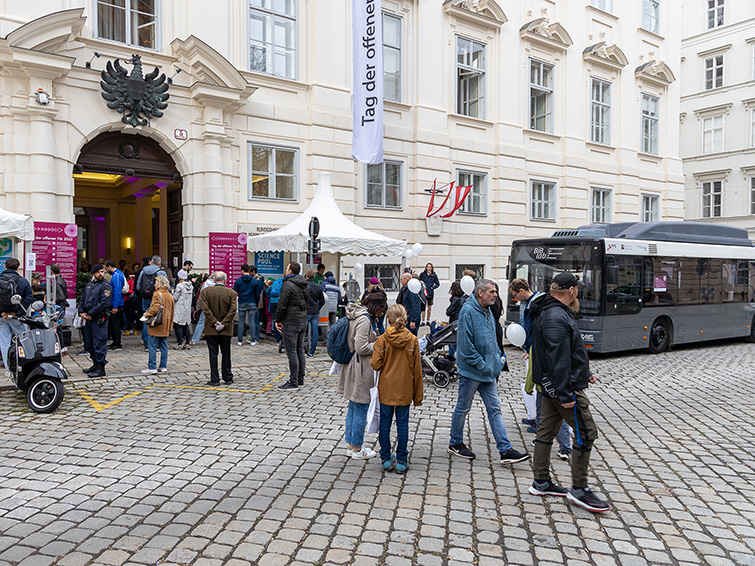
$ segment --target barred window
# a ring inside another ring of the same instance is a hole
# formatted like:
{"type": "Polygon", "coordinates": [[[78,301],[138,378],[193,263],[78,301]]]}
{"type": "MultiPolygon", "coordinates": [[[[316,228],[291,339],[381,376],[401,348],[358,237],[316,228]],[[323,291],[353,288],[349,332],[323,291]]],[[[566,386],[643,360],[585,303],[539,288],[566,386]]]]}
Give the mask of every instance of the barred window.
{"type": "Polygon", "coordinates": [[[365,289],[367,288],[369,281],[372,277],[376,277],[381,283],[386,292],[399,291],[400,287],[400,280],[401,264],[364,264],[364,279],[363,284],[365,289]]]}
{"type": "Polygon", "coordinates": [[[457,264],[455,267],[455,279],[459,280],[464,276],[464,271],[469,270],[474,271],[476,275],[475,279],[485,278],[485,264],[457,264]]]}

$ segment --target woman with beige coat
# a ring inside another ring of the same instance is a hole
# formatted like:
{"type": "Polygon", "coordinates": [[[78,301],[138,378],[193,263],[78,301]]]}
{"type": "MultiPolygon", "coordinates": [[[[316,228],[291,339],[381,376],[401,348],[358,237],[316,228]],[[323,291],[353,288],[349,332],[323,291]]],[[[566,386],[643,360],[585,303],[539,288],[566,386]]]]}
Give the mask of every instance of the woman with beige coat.
{"type": "Polygon", "coordinates": [[[167,372],[168,345],[167,338],[174,325],[174,299],[170,291],[169,283],[166,277],[159,275],[155,281],[155,289],[149,309],[144,314],[141,320],[145,321],[150,317],[155,316],[162,304],[162,324],[148,327],[148,368],[140,371],[144,374],[156,374],[160,372],[167,372]],[[159,347],[161,355],[159,368],[156,362],[156,352],[159,347]]]}
{"type": "Polygon", "coordinates": [[[347,443],[346,455],[353,459],[362,460],[374,457],[376,452],[363,446],[366,421],[370,400],[370,390],[374,385],[374,374],[370,362],[377,335],[375,327],[376,321],[383,316],[387,308],[385,298],[379,295],[371,295],[363,298],[362,304],[351,303],[347,306],[346,315],[350,321],[347,339],[349,348],[354,354],[350,362],[342,369],[338,384],[338,392],[349,400],[349,404],[345,425],[345,439],[347,443]]]}

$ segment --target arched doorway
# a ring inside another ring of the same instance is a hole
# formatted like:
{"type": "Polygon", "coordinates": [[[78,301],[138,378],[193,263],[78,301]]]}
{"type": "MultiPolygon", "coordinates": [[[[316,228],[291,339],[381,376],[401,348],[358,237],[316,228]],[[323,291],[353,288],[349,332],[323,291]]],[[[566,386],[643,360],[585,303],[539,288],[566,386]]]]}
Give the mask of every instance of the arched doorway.
{"type": "Polygon", "coordinates": [[[154,140],[144,136],[109,131],[98,136],[83,147],[73,171],[75,183],[74,210],[79,231],[79,263],[85,259],[91,263],[112,259],[117,263],[123,258],[129,266],[135,262],[141,262],[143,256],[159,254],[170,267],[181,266],[183,253],[181,179],[171,156],[154,140]]]}

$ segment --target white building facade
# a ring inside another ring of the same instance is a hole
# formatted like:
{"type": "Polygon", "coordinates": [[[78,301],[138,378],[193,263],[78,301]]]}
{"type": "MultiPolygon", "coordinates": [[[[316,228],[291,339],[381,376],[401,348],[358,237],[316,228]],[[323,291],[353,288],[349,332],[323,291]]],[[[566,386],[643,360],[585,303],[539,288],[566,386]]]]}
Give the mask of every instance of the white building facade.
{"type": "MultiPolygon", "coordinates": [[[[385,97],[384,164],[368,166],[351,159],[351,2],[347,0],[228,0],[210,4],[193,0],[43,0],[32,2],[6,2],[0,23],[0,122],[4,134],[0,154],[0,208],[33,214],[35,220],[83,224],[82,258],[136,261],[146,254],[191,258],[200,269],[208,267],[208,232],[261,231],[283,226],[303,211],[315,192],[319,171],[331,172],[335,196],[343,213],[365,228],[425,246],[417,265],[433,262],[442,279],[453,279],[468,265],[488,277],[504,280],[510,241],[594,222],[671,220],[684,218],[684,182],[679,154],[679,91],[680,29],[671,3],[657,0],[589,0],[533,0],[499,3],[492,0],[382,0],[385,97]],[[173,79],[164,115],[143,126],[126,125],[101,96],[101,71],[116,58],[129,64],[133,53],[141,56],[145,75],[155,67],[173,79]],[[431,186],[472,185],[471,194],[454,218],[426,222],[431,186]]],[[[364,258],[365,277],[401,265],[397,258],[364,258]]],[[[345,258],[344,270],[357,260],[345,258]]]]}
{"type": "Polygon", "coordinates": [[[683,22],[681,94],[681,154],[684,162],[686,219],[730,224],[748,229],[751,238],[755,237],[755,3],[726,0],[708,0],[704,2],[687,0],[683,4],[683,22]]]}

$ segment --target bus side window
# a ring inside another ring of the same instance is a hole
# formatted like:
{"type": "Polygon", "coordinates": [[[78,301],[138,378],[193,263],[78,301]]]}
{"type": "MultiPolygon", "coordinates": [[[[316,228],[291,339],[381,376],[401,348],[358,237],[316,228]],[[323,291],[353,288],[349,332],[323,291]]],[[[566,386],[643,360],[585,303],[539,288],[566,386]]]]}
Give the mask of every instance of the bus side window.
{"type": "Polygon", "coordinates": [[[616,284],[607,284],[606,309],[607,314],[631,313],[638,312],[642,307],[642,285],[641,276],[642,272],[640,259],[624,257],[616,257],[616,265],[618,269],[616,284]]]}

